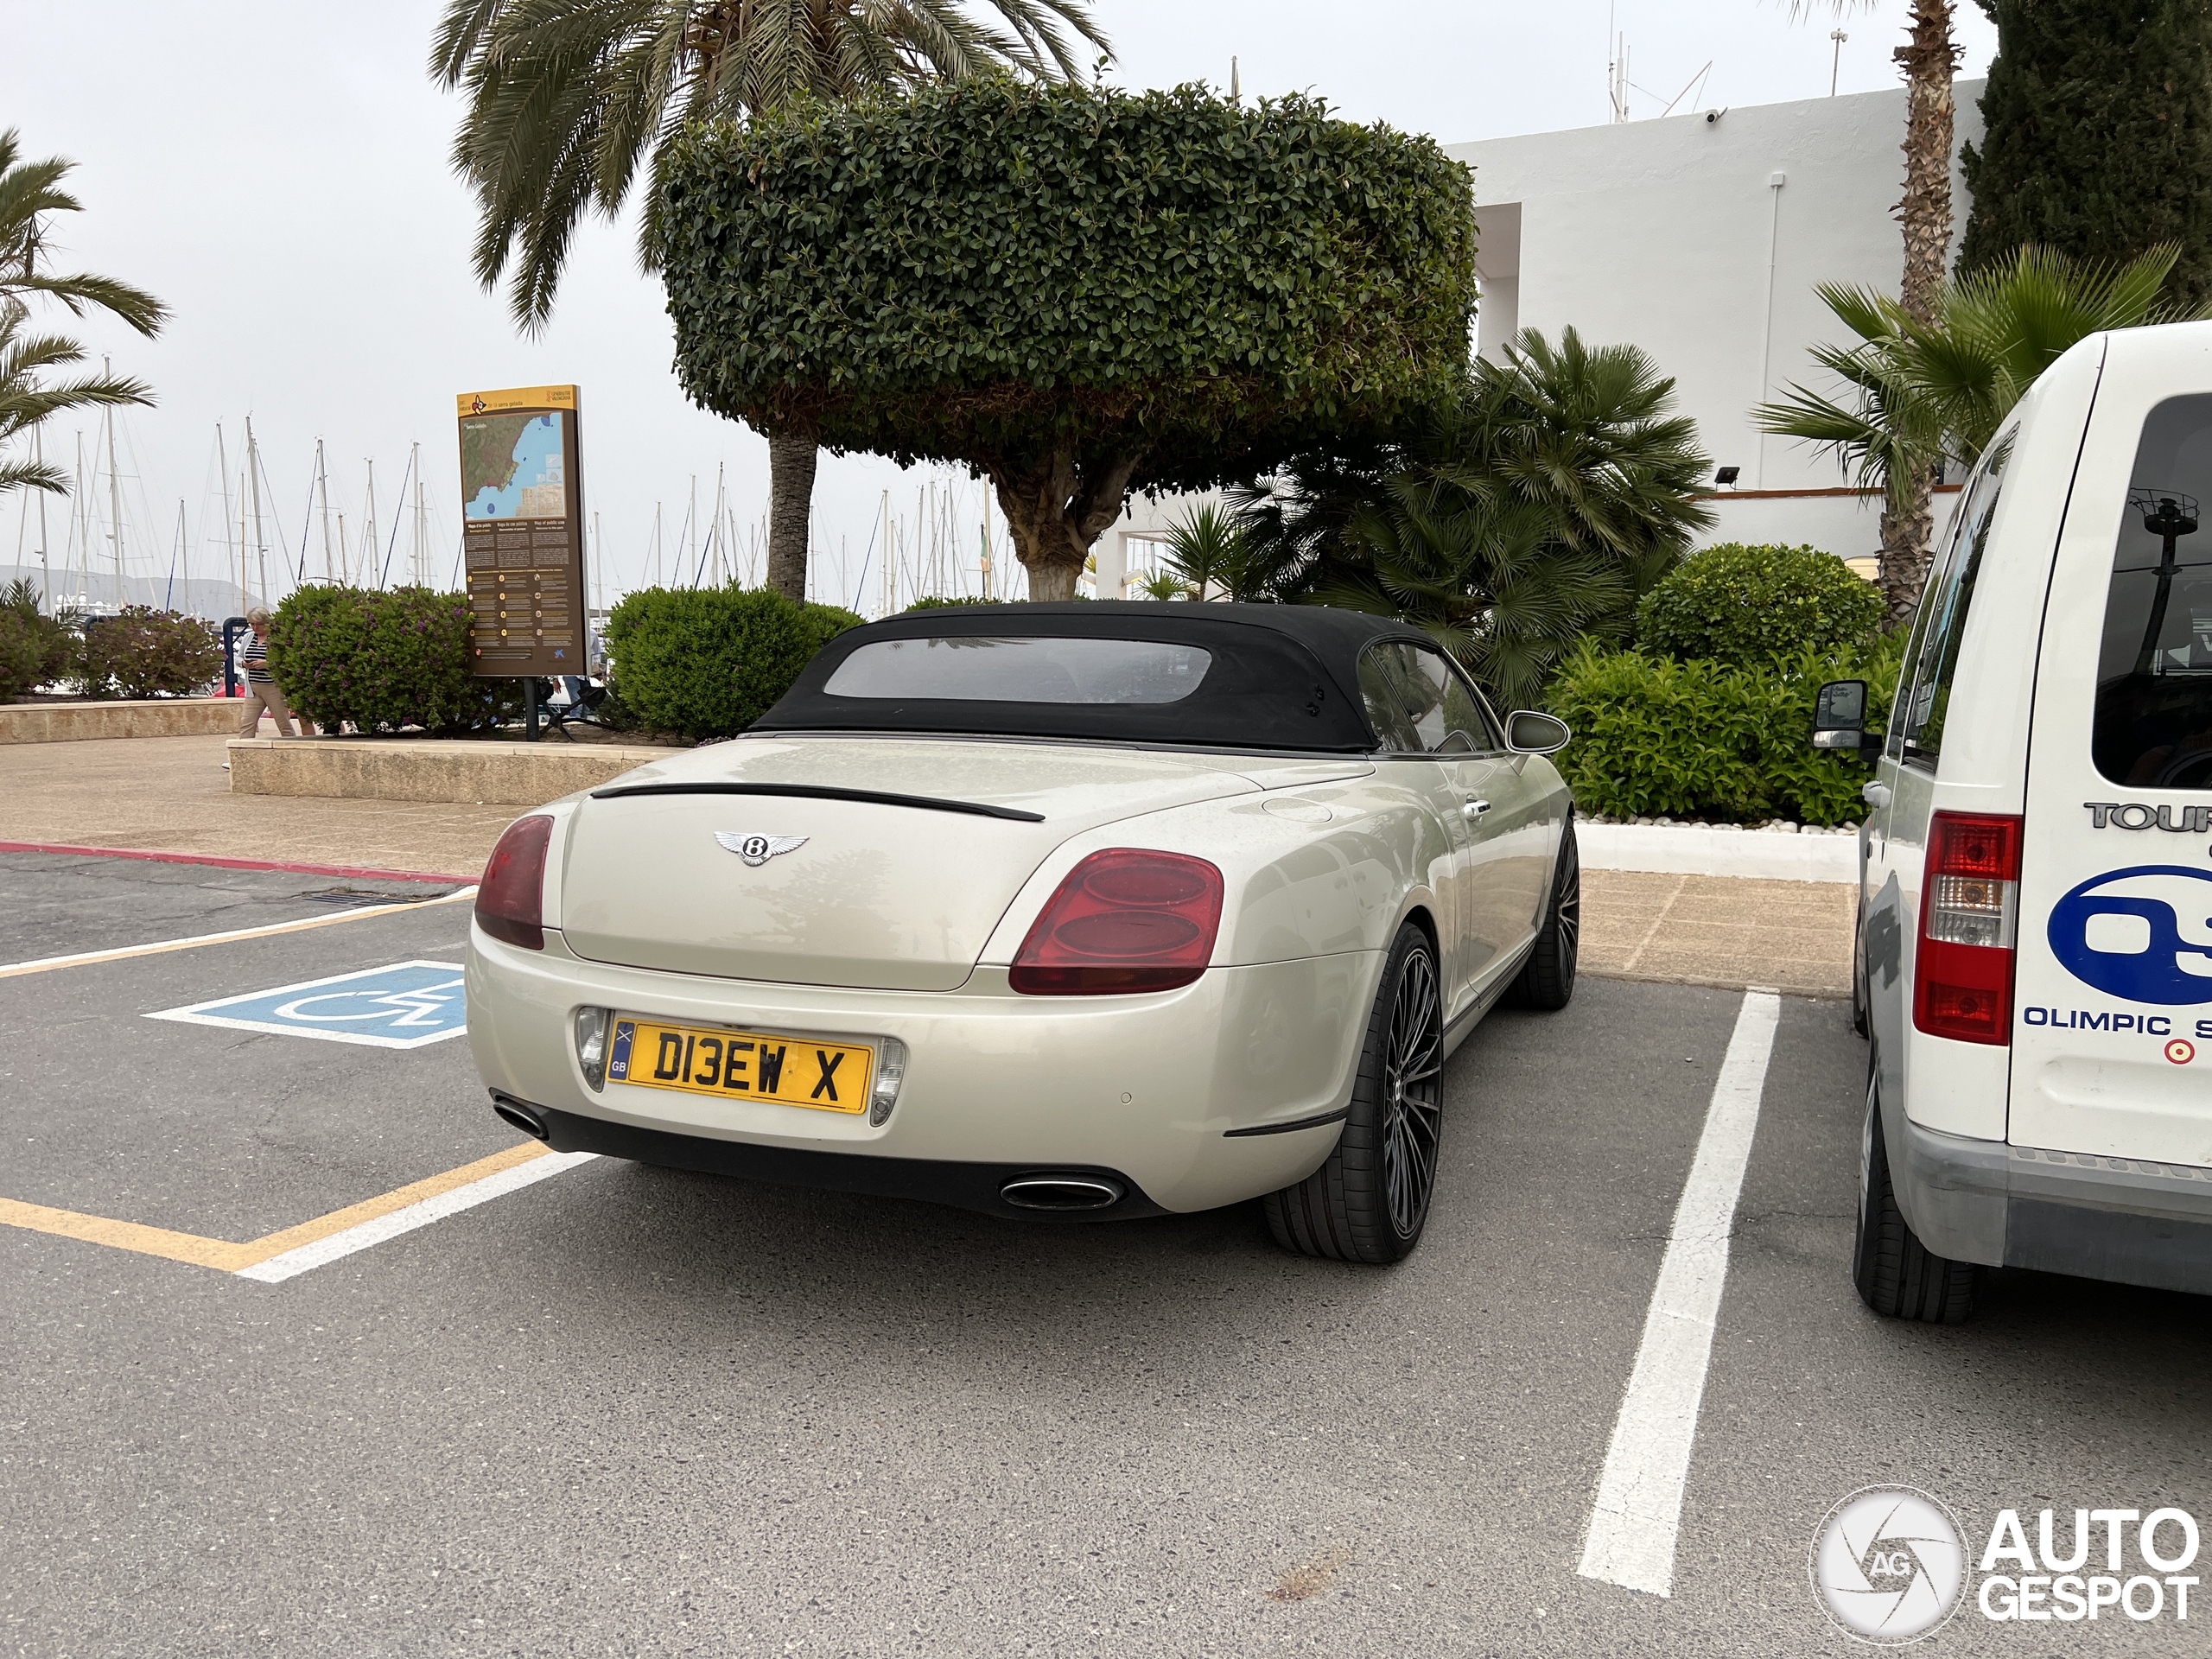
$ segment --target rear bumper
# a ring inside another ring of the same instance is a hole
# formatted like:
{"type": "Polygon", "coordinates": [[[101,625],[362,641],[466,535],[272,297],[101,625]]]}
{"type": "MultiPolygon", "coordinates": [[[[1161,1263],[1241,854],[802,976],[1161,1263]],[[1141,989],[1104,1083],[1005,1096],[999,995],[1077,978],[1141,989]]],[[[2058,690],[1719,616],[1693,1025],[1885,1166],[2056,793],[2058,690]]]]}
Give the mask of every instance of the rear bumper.
{"type": "Polygon", "coordinates": [[[2212,1170],[2018,1147],[1924,1128],[1897,1115],[1897,1122],[1884,1121],[1893,1178],[1906,1218],[1928,1249],[1955,1260],[2044,1271],[2196,1294],[2212,1294],[2212,1170]]]}
{"type": "Polygon", "coordinates": [[[1185,1214],[1243,1200],[1294,1183],[1318,1167],[1338,1141],[1381,964],[1380,953],[1355,953],[1211,969],[1184,989],[1147,996],[1039,997],[1012,994],[1003,969],[978,969],[970,984],[953,992],[876,991],[709,978],[582,961],[550,928],[543,951],[506,946],[472,927],[467,975],[469,1041],[485,1085],[571,1122],[556,1146],[856,1191],[912,1192],[919,1176],[837,1171],[814,1161],[947,1166],[922,1182],[969,1190],[955,1170],[1109,1172],[1160,1211],[1185,1214]],[[588,1086],[574,1057],[573,1020],[581,1005],[703,1025],[721,1024],[859,1043],[888,1036],[905,1044],[908,1060],[896,1104],[885,1121],[609,1082],[598,1091],[588,1086]],[[681,1156],[626,1152],[588,1139],[623,1131],[728,1147],[728,1153],[638,1140],[681,1156]],[[795,1161],[752,1156],[776,1149],[810,1156],[795,1161]]]}
{"type": "Polygon", "coordinates": [[[932,1202],[1022,1221],[1108,1221],[1165,1214],[1123,1172],[1097,1167],[947,1161],[880,1156],[856,1157],[842,1153],[772,1146],[668,1133],[530,1104],[549,1131],[548,1142],[555,1151],[594,1153],[650,1164],[791,1185],[932,1202]],[[1075,1174],[1101,1179],[1121,1189],[1122,1196],[1111,1205],[1075,1211],[1012,1205],[1000,1195],[1007,1184],[1026,1178],[1075,1174]]]}

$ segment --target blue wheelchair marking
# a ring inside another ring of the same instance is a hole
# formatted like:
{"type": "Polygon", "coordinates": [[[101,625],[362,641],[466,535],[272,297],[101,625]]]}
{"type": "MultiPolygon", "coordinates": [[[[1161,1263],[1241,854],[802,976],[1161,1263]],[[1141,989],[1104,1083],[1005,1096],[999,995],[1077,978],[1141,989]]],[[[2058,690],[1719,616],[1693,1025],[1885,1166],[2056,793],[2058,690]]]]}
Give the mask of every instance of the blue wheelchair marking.
{"type": "Polygon", "coordinates": [[[413,961],[153,1013],[149,1018],[387,1048],[410,1049],[466,1033],[464,972],[460,963],[413,961]]]}

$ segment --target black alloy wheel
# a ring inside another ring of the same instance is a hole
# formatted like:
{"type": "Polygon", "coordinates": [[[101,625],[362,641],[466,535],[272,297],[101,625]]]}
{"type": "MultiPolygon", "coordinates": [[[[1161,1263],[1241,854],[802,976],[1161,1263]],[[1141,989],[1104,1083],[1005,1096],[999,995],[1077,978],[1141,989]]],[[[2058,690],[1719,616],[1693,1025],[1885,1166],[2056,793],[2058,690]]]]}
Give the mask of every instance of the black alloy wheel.
{"type": "Polygon", "coordinates": [[[1564,826],[1550,896],[1529,958],[1501,1000],[1506,1006],[1554,1012],[1567,1007],[1573,996],[1579,959],[1580,893],[1579,850],[1572,815],[1564,826]]]}
{"type": "Polygon", "coordinates": [[[1350,1109],[1338,1144],[1320,1170],[1263,1200],[1271,1233],[1282,1247],[1308,1255],[1380,1265],[1400,1261],[1414,1249],[1426,1224],[1438,1175],[1442,1109],[1442,1011],[1436,952],[1424,932],[1410,925],[1402,931],[1387,963],[1370,1019],[1350,1109]]]}

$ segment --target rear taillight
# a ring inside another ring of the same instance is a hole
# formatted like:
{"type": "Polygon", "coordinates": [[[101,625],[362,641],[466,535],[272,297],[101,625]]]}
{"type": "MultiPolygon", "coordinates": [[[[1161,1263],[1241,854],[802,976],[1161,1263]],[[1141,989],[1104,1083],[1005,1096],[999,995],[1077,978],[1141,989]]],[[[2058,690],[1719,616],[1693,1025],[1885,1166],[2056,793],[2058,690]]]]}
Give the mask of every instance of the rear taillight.
{"type": "Polygon", "coordinates": [[[1915,1025],[1923,1033],[1963,1041],[2000,1046],[2009,1043],[2022,842],[2021,817],[1937,811],[1932,818],[1923,892],[1919,938],[1915,965],[1915,1025]]]}
{"type": "Polygon", "coordinates": [[[519,818],[503,834],[488,862],[474,902],[474,918],[486,933],[506,943],[531,949],[543,948],[542,888],[552,820],[541,815],[519,818]]]}
{"type": "Polygon", "coordinates": [[[1211,957],[1222,911],[1224,885],[1219,869],[1204,860],[1162,852],[1115,849],[1090,855],[1067,876],[1030,930],[1010,970],[1012,988],[1028,995],[1100,995],[1161,991],[1190,984],[1204,973],[1211,957]]]}

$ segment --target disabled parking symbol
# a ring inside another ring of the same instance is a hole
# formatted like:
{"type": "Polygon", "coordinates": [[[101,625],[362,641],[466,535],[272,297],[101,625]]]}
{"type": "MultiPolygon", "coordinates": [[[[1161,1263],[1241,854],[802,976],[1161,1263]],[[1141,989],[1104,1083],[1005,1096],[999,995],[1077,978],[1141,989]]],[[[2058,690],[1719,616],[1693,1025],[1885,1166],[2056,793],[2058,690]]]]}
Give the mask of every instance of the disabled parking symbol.
{"type": "Polygon", "coordinates": [[[393,1049],[413,1049],[465,1033],[464,969],[459,963],[412,961],[152,1013],[147,1017],[178,1022],[393,1049]]]}

